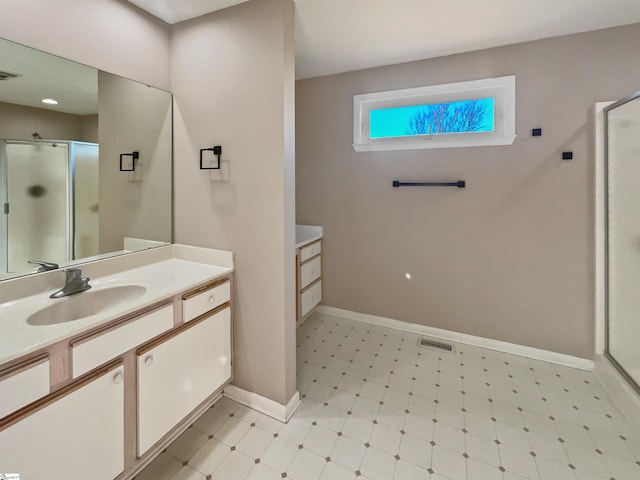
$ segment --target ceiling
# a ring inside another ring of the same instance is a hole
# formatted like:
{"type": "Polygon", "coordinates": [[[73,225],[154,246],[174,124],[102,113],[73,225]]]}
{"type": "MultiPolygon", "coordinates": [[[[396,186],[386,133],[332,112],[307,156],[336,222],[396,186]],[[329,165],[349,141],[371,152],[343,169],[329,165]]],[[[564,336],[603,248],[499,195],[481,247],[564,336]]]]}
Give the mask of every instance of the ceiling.
{"type": "MultiPolygon", "coordinates": [[[[296,0],[296,74],[299,79],[421,59],[632,23],[640,23],[640,0],[451,0],[447,1],[421,0],[296,0]]],[[[80,115],[97,113],[97,73],[94,69],[7,41],[1,40],[0,45],[0,70],[21,74],[18,78],[0,82],[0,101],[80,115]],[[60,104],[51,107],[41,103],[41,98],[56,98],[60,104]]],[[[175,23],[246,1],[242,0],[129,0],[169,23],[175,23]]]]}
{"type": "Polygon", "coordinates": [[[131,3],[159,18],[168,24],[172,24],[200,16],[205,14],[245,2],[250,0],[127,0],[131,3]]]}
{"type": "Polygon", "coordinates": [[[16,104],[78,115],[96,114],[98,110],[97,70],[90,67],[8,41],[0,39],[0,71],[18,74],[16,78],[0,81],[0,102],[16,104]],[[47,105],[40,102],[45,98],[52,98],[59,101],[58,105],[47,105]]]}
{"type": "MultiPolygon", "coordinates": [[[[296,7],[296,78],[306,78],[452,54],[640,22],[640,0],[390,0],[294,0],[296,7]]],[[[168,23],[175,23],[243,2],[248,0],[128,0],[168,23]]]]}

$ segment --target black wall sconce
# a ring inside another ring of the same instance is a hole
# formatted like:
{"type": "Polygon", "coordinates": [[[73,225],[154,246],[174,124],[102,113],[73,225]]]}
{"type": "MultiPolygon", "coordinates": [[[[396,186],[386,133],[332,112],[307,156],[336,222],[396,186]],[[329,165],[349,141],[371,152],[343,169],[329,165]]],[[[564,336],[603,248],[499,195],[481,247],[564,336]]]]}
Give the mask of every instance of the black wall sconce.
{"type": "Polygon", "coordinates": [[[220,169],[220,161],[222,150],[222,146],[218,145],[211,148],[200,149],[200,169],[203,170],[216,169],[220,169]],[[205,151],[211,151],[217,157],[217,161],[215,166],[211,166],[207,167],[204,166],[204,162],[203,155],[205,151]]]}
{"type": "Polygon", "coordinates": [[[120,158],[119,167],[120,171],[124,172],[129,171],[135,171],[135,164],[137,159],[138,161],[139,157],[139,153],[138,151],[134,151],[131,153],[126,153],[120,154],[120,158]],[[123,168],[123,157],[125,157],[126,156],[130,156],[132,157],[131,164],[131,168],[129,169],[123,168]]]}

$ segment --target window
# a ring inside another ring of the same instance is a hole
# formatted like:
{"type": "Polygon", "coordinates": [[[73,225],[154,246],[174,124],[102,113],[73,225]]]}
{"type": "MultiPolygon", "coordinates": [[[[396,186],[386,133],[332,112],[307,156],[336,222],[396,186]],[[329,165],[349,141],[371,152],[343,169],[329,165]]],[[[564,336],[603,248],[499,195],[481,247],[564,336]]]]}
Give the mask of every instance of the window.
{"type": "Polygon", "coordinates": [[[358,95],[354,95],[354,149],[359,152],[368,151],[458,147],[512,144],[515,138],[515,75],[481,80],[358,95]]]}

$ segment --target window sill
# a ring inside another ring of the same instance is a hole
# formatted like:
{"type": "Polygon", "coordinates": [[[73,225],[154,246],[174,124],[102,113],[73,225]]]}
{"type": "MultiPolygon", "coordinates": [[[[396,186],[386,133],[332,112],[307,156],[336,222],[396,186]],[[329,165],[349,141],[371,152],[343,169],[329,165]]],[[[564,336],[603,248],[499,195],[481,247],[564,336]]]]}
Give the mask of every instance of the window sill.
{"type": "Polygon", "coordinates": [[[397,140],[378,141],[374,142],[358,144],[353,144],[353,148],[357,152],[388,151],[413,150],[424,149],[453,148],[483,146],[495,146],[510,145],[514,142],[517,135],[505,135],[471,139],[455,139],[451,140],[434,138],[417,141],[397,140]]]}

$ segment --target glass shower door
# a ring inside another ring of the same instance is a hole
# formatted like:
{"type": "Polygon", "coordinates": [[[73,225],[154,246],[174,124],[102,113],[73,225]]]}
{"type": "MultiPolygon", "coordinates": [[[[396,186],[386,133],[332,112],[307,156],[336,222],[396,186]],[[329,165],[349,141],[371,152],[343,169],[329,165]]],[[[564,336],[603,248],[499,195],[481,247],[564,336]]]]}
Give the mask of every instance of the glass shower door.
{"type": "Polygon", "coordinates": [[[636,389],[640,391],[640,309],[640,91],[636,96],[632,96],[605,108],[607,149],[606,164],[607,186],[607,354],[616,366],[636,389]]]}
{"type": "Polygon", "coordinates": [[[28,260],[43,260],[63,264],[69,256],[68,246],[69,216],[68,190],[69,186],[68,145],[63,143],[20,143],[6,142],[6,185],[8,205],[7,228],[7,269],[9,273],[33,270],[34,266],[27,263],[28,260]]]}
{"type": "Polygon", "coordinates": [[[74,228],[73,245],[74,259],[94,256],[99,254],[98,242],[99,220],[99,207],[98,203],[99,185],[99,148],[97,144],[75,142],[71,144],[74,169],[74,197],[74,228]]]}

